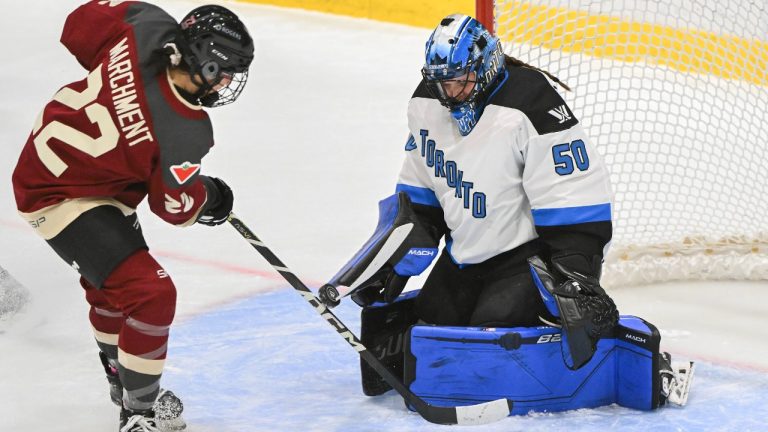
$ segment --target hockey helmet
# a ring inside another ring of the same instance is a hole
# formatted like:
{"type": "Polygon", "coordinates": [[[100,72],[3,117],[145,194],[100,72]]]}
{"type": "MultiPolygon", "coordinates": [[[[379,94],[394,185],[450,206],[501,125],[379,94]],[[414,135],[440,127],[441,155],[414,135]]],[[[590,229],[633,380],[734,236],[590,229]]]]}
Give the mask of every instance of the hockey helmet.
{"type": "Polygon", "coordinates": [[[478,21],[467,15],[453,14],[444,18],[432,33],[426,44],[425,55],[425,63],[422,73],[428,92],[445,106],[453,109],[462,104],[474,102],[477,97],[485,94],[492,88],[504,67],[504,55],[499,39],[493,35],[478,21]],[[472,77],[475,81],[472,91],[466,97],[462,94],[460,98],[446,91],[446,84],[450,82],[457,83],[463,88],[472,84],[472,77]],[[474,77],[470,76],[471,72],[475,73],[474,77]]]}
{"type": "Polygon", "coordinates": [[[228,9],[218,5],[206,5],[194,9],[185,16],[180,23],[183,40],[180,47],[183,61],[192,75],[197,76],[203,84],[195,95],[203,106],[214,107],[228,104],[237,99],[246,84],[249,68],[254,56],[254,46],[253,41],[244,25],[236,15],[228,9]]]}

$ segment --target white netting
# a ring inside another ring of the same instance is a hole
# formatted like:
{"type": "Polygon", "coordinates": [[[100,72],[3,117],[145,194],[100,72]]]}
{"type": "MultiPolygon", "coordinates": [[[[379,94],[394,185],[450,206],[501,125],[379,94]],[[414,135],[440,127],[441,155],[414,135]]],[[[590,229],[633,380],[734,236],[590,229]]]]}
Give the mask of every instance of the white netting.
{"type": "Polygon", "coordinates": [[[758,1],[676,0],[596,1],[579,0],[497,0],[495,7],[496,29],[508,54],[553,73],[574,90],[563,95],[608,164],[615,194],[614,241],[607,258],[603,284],[611,286],[675,279],[768,279],[768,68],[768,5],[758,1]]]}

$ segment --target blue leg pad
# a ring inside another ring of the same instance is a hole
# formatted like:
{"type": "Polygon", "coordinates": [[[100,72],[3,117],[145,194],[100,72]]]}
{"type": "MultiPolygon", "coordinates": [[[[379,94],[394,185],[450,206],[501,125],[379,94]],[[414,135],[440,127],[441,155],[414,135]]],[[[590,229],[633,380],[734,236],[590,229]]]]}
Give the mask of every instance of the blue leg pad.
{"type": "Polygon", "coordinates": [[[491,329],[462,327],[445,327],[418,325],[412,327],[406,337],[404,379],[412,391],[429,402],[441,406],[459,406],[505,398],[513,401],[513,414],[526,414],[531,411],[550,412],[601,406],[614,403],[634,409],[651,410],[659,406],[660,387],[658,369],[659,333],[652,324],[634,316],[622,316],[614,334],[599,341],[594,356],[580,369],[573,371],[566,367],[561,350],[562,337],[560,328],[544,327],[491,329]]]}

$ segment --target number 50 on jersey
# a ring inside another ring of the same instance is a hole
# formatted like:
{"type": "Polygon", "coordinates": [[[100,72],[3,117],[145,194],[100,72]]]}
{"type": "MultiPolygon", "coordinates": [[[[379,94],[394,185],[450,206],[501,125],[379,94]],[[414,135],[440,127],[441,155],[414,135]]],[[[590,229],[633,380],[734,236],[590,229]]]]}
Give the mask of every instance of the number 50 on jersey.
{"type": "Polygon", "coordinates": [[[563,176],[572,174],[576,168],[580,171],[586,171],[589,167],[589,159],[584,141],[579,139],[569,143],[558,144],[552,147],[553,158],[555,166],[555,172],[559,175],[563,176]]]}

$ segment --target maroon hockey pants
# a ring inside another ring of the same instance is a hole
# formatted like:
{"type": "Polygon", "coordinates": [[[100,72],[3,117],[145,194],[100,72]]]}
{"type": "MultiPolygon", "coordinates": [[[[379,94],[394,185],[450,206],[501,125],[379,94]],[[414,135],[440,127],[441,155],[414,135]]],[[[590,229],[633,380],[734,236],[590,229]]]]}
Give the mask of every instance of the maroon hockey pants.
{"type": "Polygon", "coordinates": [[[126,408],[133,410],[143,410],[151,408],[159,391],[159,383],[166,356],[169,329],[174,317],[176,298],[175,286],[170,278],[145,248],[135,252],[115,268],[103,284],[102,289],[97,289],[81,278],[80,282],[85,290],[87,302],[91,305],[89,316],[99,347],[117,368],[124,388],[123,402],[126,408]]]}

